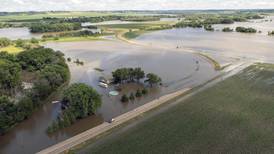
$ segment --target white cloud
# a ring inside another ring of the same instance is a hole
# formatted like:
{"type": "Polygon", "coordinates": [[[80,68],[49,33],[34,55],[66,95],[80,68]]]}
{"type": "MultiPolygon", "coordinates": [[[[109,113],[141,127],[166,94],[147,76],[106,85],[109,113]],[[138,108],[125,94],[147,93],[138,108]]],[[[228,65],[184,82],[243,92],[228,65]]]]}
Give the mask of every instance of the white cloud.
{"type": "Polygon", "coordinates": [[[165,9],[163,10],[180,9],[249,9],[254,8],[259,9],[266,8],[271,9],[269,8],[274,8],[274,0],[0,0],[1,5],[0,6],[0,12],[5,11],[37,11],[60,10],[75,10],[79,11],[96,10],[147,10],[145,9],[154,10],[160,10],[165,9]]]}

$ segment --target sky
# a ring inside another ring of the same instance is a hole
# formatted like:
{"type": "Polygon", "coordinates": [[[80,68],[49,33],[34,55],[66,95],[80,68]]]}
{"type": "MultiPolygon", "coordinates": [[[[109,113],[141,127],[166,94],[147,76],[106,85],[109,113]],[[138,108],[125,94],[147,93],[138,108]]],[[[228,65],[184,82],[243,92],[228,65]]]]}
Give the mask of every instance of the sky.
{"type": "Polygon", "coordinates": [[[27,11],[81,11],[104,10],[180,10],[213,9],[274,9],[274,0],[0,0],[0,12],[14,12],[27,11]]]}

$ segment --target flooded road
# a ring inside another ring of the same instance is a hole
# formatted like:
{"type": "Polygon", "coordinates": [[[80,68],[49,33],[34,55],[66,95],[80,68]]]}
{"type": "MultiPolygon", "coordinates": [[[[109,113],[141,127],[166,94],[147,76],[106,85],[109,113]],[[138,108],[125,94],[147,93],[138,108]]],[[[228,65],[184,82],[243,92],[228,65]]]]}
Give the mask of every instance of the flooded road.
{"type": "Polygon", "coordinates": [[[142,105],[165,94],[173,92],[186,87],[193,87],[205,82],[210,79],[219,74],[206,59],[191,53],[172,50],[138,46],[126,43],[116,40],[109,40],[105,41],[80,42],[60,43],[49,43],[44,46],[62,51],[68,57],[72,58],[72,61],[78,59],[84,62],[83,67],[72,62],[68,63],[71,71],[71,83],[85,83],[94,87],[98,92],[102,94],[103,103],[96,115],[80,121],[74,125],[50,136],[45,133],[48,126],[57,116],[61,105],[48,103],[28,120],[20,124],[8,133],[0,138],[0,153],[5,153],[9,154],[18,153],[27,154],[36,152],[56,143],[66,139],[95,126],[101,123],[124,113],[142,105]],[[146,73],[154,73],[160,76],[163,81],[163,86],[159,88],[149,88],[149,94],[143,98],[127,103],[120,103],[121,94],[129,94],[143,88],[141,84],[130,84],[123,87],[119,96],[111,97],[107,94],[115,88],[102,89],[98,85],[98,78],[101,76],[110,77],[113,70],[122,67],[142,67],[146,73]],[[102,72],[96,71],[95,68],[99,68],[105,70],[102,72]]]}

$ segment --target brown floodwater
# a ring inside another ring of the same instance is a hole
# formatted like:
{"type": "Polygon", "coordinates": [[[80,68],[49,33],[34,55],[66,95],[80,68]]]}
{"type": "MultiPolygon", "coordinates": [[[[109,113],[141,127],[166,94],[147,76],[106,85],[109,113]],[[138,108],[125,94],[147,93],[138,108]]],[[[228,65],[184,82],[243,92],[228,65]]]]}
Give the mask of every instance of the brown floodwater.
{"type": "MultiPolygon", "coordinates": [[[[67,57],[71,57],[74,61],[78,58],[85,63],[84,66],[78,66],[72,62],[69,65],[71,72],[71,83],[85,83],[92,86],[102,94],[103,104],[96,114],[80,121],[68,128],[49,136],[45,132],[48,125],[55,119],[60,111],[60,104],[51,104],[50,101],[40,109],[29,119],[21,123],[5,135],[0,137],[0,153],[9,154],[30,154],[71,137],[101,123],[146,103],[151,100],[165,94],[187,87],[193,87],[205,82],[210,79],[219,74],[212,67],[207,60],[192,53],[184,52],[184,49],[189,48],[196,51],[204,52],[215,58],[222,64],[229,63],[240,60],[261,61],[274,63],[274,37],[265,35],[267,31],[273,28],[273,22],[267,21],[251,21],[243,24],[247,27],[254,27],[263,32],[259,34],[225,33],[220,31],[212,32],[207,32],[202,29],[194,29],[190,28],[165,30],[145,34],[134,40],[147,46],[138,46],[121,42],[116,40],[111,37],[106,37],[107,41],[78,42],[62,43],[49,43],[45,46],[64,52],[67,57]],[[129,103],[122,103],[119,101],[121,94],[126,93],[128,94],[142,88],[141,84],[131,84],[124,86],[119,96],[109,96],[108,92],[114,88],[103,89],[98,86],[98,77],[103,76],[110,77],[113,70],[122,67],[142,67],[147,72],[157,73],[163,79],[163,86],[158,88],[150,89],[149,95],[129,103]],[[94,68],[101,68],[105,72],[98,72],[94,68]]],[[[234,27],[244,23],[236,23],[231,25],[216,25],[216,29],[220,29],[224,26],[234,27]]]]}
{"type": "Polygon", "coordinates": [[[0,153],[11,154],[19,153],[22,154],[29,154],[37,152],[47,147],[57,143],[82,132],[99,124],[142,105],[165,94],[170,93],[182,88],[196,86],[209,80],[218,74],[207,60],[191,53],[173,50],[145,47],[133,45],[112,39],[104,41],[58,43],[49,43],[44,46],[62,51],[65,55],[73,60],[79,59],[84,62],[83,67],[72,62],[68,63],[71,71],[71,83],[85,83],[95,88],[102,95],[103,103],[95,115],[79,121],[72,126],[49,136],[46,134],[46,130],[50,123],[55,119],[60,111],[60,104],[52,104],[49,102],[31,116],[31,118],[21,123],[5,135],[0,137],[0,153]],[[142,89],[144,85],[135,83],[122,86],[122,90],[118,96],[109,96],[108,93],[115,88],[111,87],[105,89],[98,86],[98,79],[100,76],[111,77],[111,71],[121,67],[142,67],[146,73],[152,72],[159,75],[163,81],[163,86],[156,88],[151,88],[145,85],[149,90],[149,94],[139,99],[126,103],[120,103],[121,94],[130,94],[138,89],[142,89]],[[103,72],[96,71],[95,68],[100,68],[104,70],[103,72]]]}
{"type": "Polygon", "coordinates": [[[195,29],[193,28],[173,29],[153,32],[145,34],[141,36],[136,39],[137,42],[145,44],[156,47],[160,45],[170,48],[180,47],[183,48],[190,48],[196,51],[205,52],[212,55],[213,57],[222,62],[227,62],[228,58],[233,58],[249,60],[254,61],[260,61],[272,63],[274,62],[274,36],[268,36],[266,32],[274,30],[274,21],[271,21],[274,17],[270,16],[265,19],[261,20],[254,20],[247,22],[237,22],[233,24],[219,25],[213,26],[219,31],[211,32],[205,31],[204,29],[200,28],[195,29]],[[234,28],[238,26],[251,27],[255,28],[263,33],[251,34],[232,32],[225,33],[220,31],[224,27],[229,27],[234,28]]]}
{"type": "Polygon", "coordinates": [[[20,28],[1,28],[0,31],[0,38],[3,37],[4,37],[8,38],[12,40],[21,39],[26,39],[37,38],[41,38],[42,34],[35,34],[31,33],[27,27],[24,27],[20,28]]]}

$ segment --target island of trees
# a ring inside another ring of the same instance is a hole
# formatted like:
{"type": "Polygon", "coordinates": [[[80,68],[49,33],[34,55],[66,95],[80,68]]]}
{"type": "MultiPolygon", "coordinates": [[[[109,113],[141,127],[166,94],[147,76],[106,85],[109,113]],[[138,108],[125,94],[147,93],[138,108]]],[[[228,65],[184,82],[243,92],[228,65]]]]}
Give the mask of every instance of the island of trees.
{"type": "Polygon", "coordinates": [[[56,132],[58,130],[69,126],[76,122],[78,119],[82,119],[95,113],[97,109],[101,106],[102,101],[101,100],[101,96],[91,87],[82,83],[78,83],[76,84],[72,84],[69,88],[64,91],[62,102],[62,111],[59,115],[56,121],[55,121],[48,127],[47,132],[50,133],[56,132]]]}
{"type": "Polygon", "coordinates": [[[210,15],[204,14],[199,14],[197,15],[190,15],[185,17],[185,20],[181,21],[174,25],[174,27],[184,28],[187,27],[196,28],[200,28],[204,27],[206,31],[207,30],[212,31],[213,29],[208,25],[221,24],[232,24],[235,22],[244,22],[250,19],[260,19],[264,18],[264,17],[257,14],[229,14],[231,15],[222,14],[217,15],[211,14],[210,15]]]}
{"type": "Polygon", "coordinates": [[[41,106],[43,101],[60,87],[66,83],[69,79],[69,70],[62,53],[61,52],[46,48],[37,48],[33,49],[27,50],[15,55],[13,55],[6,52],[0,52],[0,90],[1,94],[0,99],[0,135],[2,135],[18,123],[26,119],[32,114],[34,110],[41,106]],[[32,86],[25,86],[25,82],[32,86]]]}
{"type": "Polygon", "coordinates": [[[146,82],[151,86],[155,85],[161,82],[161,78],[157,76],[158,75],[152,73],[148,73],[147,76],[145,73],[142,69],[138,67],[139,68],[120,68],[111,73],[113,77],[114,83],[120,83],[136,82],[140,82],[141,79],[145,79],[144,82],[146,82]],[[145,78],[146,77],[146,80],[145,78]]]}
{"type": "Polygon", "coordinates": [[[204,25],[204,29],[207,31],[214,31],[214,27],[213,29],[212,25],[204,25]]]}
{"type": "MultiPolygon", "coordinates": [[[[112,74],[114,83],[118,84],[116,83],[122,84],[132,82],[136,82],[140,83],[141,79],[143,82],[143,83],[147,83],[151,86],[150,87],[160,84],[161,82],[162,81],[160,77],[155,74],[151,73],[145,74],[145,72],[140,68],[120,68],[111,73],[112,74]]],[[[121,102],[127,102],[130,100],[134,100],[136,96],[138,98],[142,97],[142,95],[146,95],[148,92],[149,91],[145,88],[144,88],[141,90],[137,89],[136,93],[131,93],[129,96],[125,94],[121,96],[121,102]]]]}
{"type": "Polygon", "coordinates": [[[241,27],[237,27],[236,30],[236,32],[247,33],[255,33],[258,31],[256,29],[252,28],[248,27],[250,28],[241,27]]]}
{"type": "Polygon", "coordinates": [[[30,29],[31,32],[34,33],[38,33],[53,32],[70,31],[76,30],[80,30],[82,28],[80,23],[33,23],[35,24],[31,24],[30,29]]]}
{"type": "Polygon", "coordinates": [[[228,27],[226,27],[221,30],[224,32],[233,32],[234,30],[228,27]]]}

